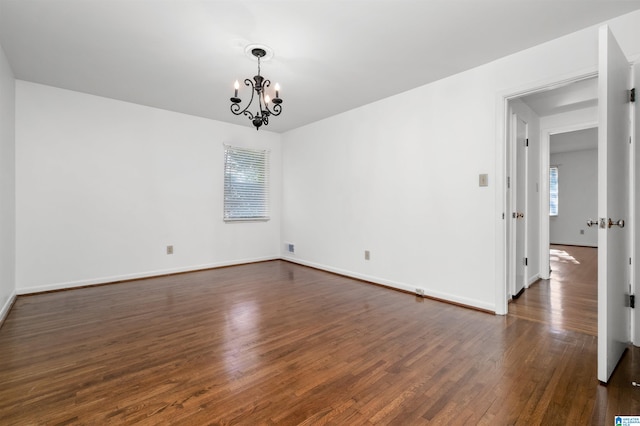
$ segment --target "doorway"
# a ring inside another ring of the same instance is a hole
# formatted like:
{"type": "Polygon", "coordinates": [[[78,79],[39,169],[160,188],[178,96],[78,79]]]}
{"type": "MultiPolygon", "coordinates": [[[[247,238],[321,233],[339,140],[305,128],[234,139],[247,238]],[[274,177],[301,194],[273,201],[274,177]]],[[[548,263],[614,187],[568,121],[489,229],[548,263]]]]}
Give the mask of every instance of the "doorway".
{"type": "MultiPolygon", "coordinates": [[[[633,71],[638,75],[638,65],[631,66],[607,25],[599,28],[598,94],[597,98],[599,104],[597,113],[598,131],[598,221],[598,270],[597,274],[598,292],[598,379],[603,383],[607,382],[635,332],[631,328],[634,315],[629,307],[633,307],[632,293],[634,276],[632,268],[633,242],[630,231],[625,228],[625,219],[635,216],[634,195],[634,175],[629,172],[635,168],[635,154],[632,134],[637,124],[638,112],[633,106],[634,91],[629,84],[633,71]]],[[[508,312],[505,296],[507,285],[502,288],[503,294],[497,294],[497,303],[504,301],[504,311],[508,312]]],[[[512,222],[505,222],[505,235],[515,231],[512,222]]],[[[505,96],[504,101],[507,112],[512,98],[505,96]]],[[[516,249],[506,239],[507,253],[516,249]]],[[[545,187],[540,198],[548,196],[548,187],[545,187]]],[[[546,270],[542,267],[540,274],[546,274],[546,270]]],[[[518,195],[512,194],[510,198],[515,199],[518,195]]],[[[542,163],[547,155],[541,155],[542,163]]],[[[506,192],[514,191],[507,187],[506,192]]],[[[540,232],[541,240],[545,233],[540,232]]],[[[540,243],[540,248],[547,246],[540,243]]]]}
{"type": "MultiPolygon", "coordinates": [[[[549,249],[551,242],[558,244],[581,245],[586,238],[597,236],[595,226],[592,230],[586,226],[587,215],[584,211],[583,204],[574,204],[575,199],[582,197],[597,186],[597,181],[592,182],[580,193],[576,193],[575,186],[581,183],[574,178],[562,180],[571,189],[561,196],[562,216],[550,217],[550,167],[559,161],[567,164],[555,165],[561,176],[568,171],[572,177],[576,169],[591,173],[591,177],[597,178],[597,168],[586,162],[582,168],[573,160],[566,160],[561,157],[573,158],[569,151],[580,151],[577,162],[587,151],[592,162],[597,160],[598,85],[596,76],[590,75],[547,87],[508,100],[507,109],[510,118],[507,122],[509,138],[505,154],[507,161],[506,204],[509,223],[507,227],[507,300],[513,300],[527,290],[533,283],[550,278],[550,254],[549,249]],[[571,235],[575,234],[579,237],[574,239],[559,238],[552,241],[550,237],[551,228],[560,228],[568,223],[573,225],[565,232],[571,235]],[[551,156],[558,156],[558,161],[551,161],[551,156]]],[[[598,210],[589,208],[589,212],[595,216],[598,210]]]]}
{"type": "Polygon", "coordinates": [[[583,332],[593,335],[597,334],[597,248],[597,227],[586,227],[587,218],[597,218],[597,78],[591,77],[510,100],[508,109],[512,115],[510,126],[510,143],[506,151],[512,165],[508,169],[508,174],[513,177],[508,193],[508,205],[512,205],[509,241],[511,242],[509,280],[509,296],[512,301],[508,309],[511,315],[549,324],[553,327],[583,332]]]}
{"type": "MultiPolygon", "coordinates": [[[[597,148],[598,128],[584,125],[584,129],[565,132],[551,132],[548,138],[549,156],[544,163],[550,164],[548,170],[540,169],[540,177],[547,178],[549,187],[548,204],[541,204],[540,222],[547,222],[543,232],[548,232],[541,248],[541,262],[549,272],[548,276],[541,278],[529,289],[523,298],[513,301],[509,308],[510,314],[518,317],[548,324],[554,328],[577,331],[597,336],[597,209],[598,157],[597,148]]],[[[543,125],[549,120],[549,116],[541,118],[543,125]]]]}

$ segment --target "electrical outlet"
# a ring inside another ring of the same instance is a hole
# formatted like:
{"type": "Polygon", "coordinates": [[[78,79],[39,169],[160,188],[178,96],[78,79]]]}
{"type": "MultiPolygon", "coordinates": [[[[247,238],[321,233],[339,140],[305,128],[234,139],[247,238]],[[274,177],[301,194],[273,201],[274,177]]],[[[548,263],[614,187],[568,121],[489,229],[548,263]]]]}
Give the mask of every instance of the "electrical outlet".
{"type": "Polygon", "coordinates": [[[286,243],[285,246],[287,252],[290,253],[295,253],[295,248],[294,244],[290,243],[286,243]]]}
{"type": "Polygon", "coordinates": [[[364,252],[364,256],[365,260],[370,260],[370,252],[369,250],[365,250],[364,252]]]}
{"type": "Polygon", "coordinates": [[[479,177],[479,186],[482,187],[487,187],[488,185],[488,174],[480,174],[479,177]]]}
{"type": "Polygon", "coordinates": [[[584,235],[585,231],[584,229],[580,229],[580,234],[583,235],[584,235]]]}
{"type": "Polygon", "coordinates": [[[173,249],[174,251],[173,245],[167,245],[166,248],[166,254],[169,255],[173,254],[173,249]]]}

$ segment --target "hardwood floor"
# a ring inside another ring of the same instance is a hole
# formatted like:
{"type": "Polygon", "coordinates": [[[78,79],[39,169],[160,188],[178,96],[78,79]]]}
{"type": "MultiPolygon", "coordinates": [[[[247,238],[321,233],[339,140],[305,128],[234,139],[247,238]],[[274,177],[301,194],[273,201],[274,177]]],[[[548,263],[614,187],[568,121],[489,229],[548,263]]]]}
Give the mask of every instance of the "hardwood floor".
{"type": "Polygon", "coordinates": [[[640,414],[638,391],[630,385],[629,376],[640,382],[637,350],[629,351],[608,387],[600,386],[596,379],[596,340],[595,336],[513,316],[496,316],[405,294],[286,262],[274,261],[262,263],[18,298],[0,331],[0,424],[280,424],[284,425],[439,424],[613,424],[613,414],[640,414]]]}
{"type": "Polygon", "coordinates": [[[521,318],[540,322],[551,325],[555,329],[577,331],[595,336],[597,335],[597,248],[572,246],[552,245],[550,252],[550,261],[552,272],[549,280],[541,280],[535,283],[509,305],[509,314],[521,318]]]}

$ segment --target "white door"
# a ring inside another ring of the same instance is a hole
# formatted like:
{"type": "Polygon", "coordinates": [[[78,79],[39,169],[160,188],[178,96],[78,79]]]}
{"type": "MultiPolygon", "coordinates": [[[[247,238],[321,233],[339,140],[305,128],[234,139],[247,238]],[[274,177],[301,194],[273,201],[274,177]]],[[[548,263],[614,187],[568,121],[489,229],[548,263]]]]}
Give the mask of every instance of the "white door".
{"type": "MultiPolygon", "coordinates": [[[[635,105],[635,115],[634,119],[635,125],[635,139],[634,137],[635,152],[634,167],[630,170],[634,171],[633,176],[635,183],[632,193],[635,197],[635,205],[634,209],[635,219],[633,226],[630,230],[631,234],[636,236],[640,234],[640,169],[640,150],[637,146],[637,141],[640,141],[640,108],[635,105]]],[[[638,257],[640,254],[640,238],[634,238],[635,246],[632,255],[634,259],[632,265],[634,269],[633,276],[635,283],[634,293],[638,293],[640,278],[640,268],[638,265],[638,257]]],[[[633,311],[634,317],[634,335],[633,342],[635,346],[640,346],[640,314],[636,313],[639,308],[633,311]]],[[[634,86],[640,85],[640,63],[634,64],[634,76],[633,78],[634,86]]]]}
{"type": "Polygon", "coordinates": [[[629,206],[628,199],[630,113],[628,97],[630,70],[629,63],[607,26],[602,26],[599,33],[599,85],[598,90],[599,104],[598,165],[598,213],[599,219],[598,238],[598,380],[604,383],[608,381],[630,340],[630,313],[626,303],[629,288],[628,267],[629,258],[628,227],[622,227],[620,220],[628,221],[629,206]]]}
{"type": "Polygon", "coordinates": [[[516,115],[514,115],[515,139],[516,170],[514,186],[515,188],[515,208],[511,218],[515,221],[515,250],[516,254],[515,263],[515,284],[514,297],[518,297],[525,287],[527,265],[526,240],[527,236],[526,229],[526,205],[527,195],[526,191],[527,161],[526,157],[527,153],[527,123],[516,115]]]}

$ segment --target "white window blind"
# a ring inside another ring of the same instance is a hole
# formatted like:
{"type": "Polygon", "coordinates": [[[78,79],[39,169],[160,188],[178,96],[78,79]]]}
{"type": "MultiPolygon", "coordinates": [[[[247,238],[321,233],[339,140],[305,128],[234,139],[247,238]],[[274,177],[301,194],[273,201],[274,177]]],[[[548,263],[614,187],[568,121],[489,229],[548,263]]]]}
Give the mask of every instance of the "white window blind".
{"type": "Polygon", "coordinates": [[[229,146],[225,146],[224,189],[224,221],[233,221],[269,220],[269,150],[256,150],[229,146]]]}
{"type": "Polygon", "coordinates": [[[549,212],[550,216],[558,216],[558,203],[559,199],[558,197],[559,193],[558,178],[558,166],[551,166],[549,170],[549,185],[550,193],[549,191],[550,199],[550,208],[549,212]]]}

